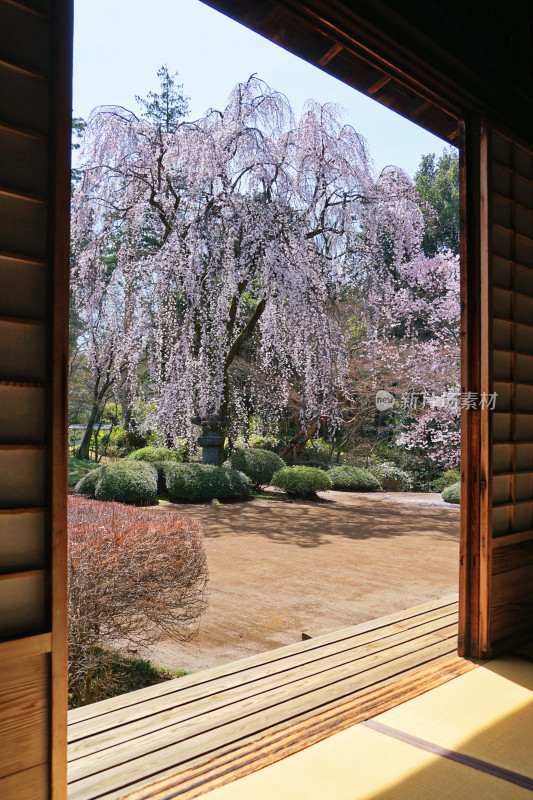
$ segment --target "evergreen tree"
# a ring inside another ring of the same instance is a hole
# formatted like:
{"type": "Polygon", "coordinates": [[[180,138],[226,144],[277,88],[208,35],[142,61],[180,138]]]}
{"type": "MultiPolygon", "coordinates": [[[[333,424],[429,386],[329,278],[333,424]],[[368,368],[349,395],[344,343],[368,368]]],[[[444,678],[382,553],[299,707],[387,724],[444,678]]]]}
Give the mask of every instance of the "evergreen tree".
{"type": "Polygon", "coordinates": [[[423,156],[413,184],[424,202],[422,208],[426,225],[422,246],[425,256],[431,257],[449,250],[455,255],[459,255],[460,237],[459,206],[459,155],[455,147],[445,148],[441,157],[431,154],[423,156]]]}
{"type": "Polygon", "coordinates": [[[183,84],[177,84],[175,79],[179,76],[177,70],[172,76],[169,72],[167,65],[163,65],[158,71],[157,75],[160,81],[160,93],[150,91],[145,99],[136,95],[136,100],[143,110],[142,115],[146,120],[159,128],[166,133],[174,133],[180,122],[187,114],[189,110],[188,102],[189,98],[183,94],[183,84]]]}

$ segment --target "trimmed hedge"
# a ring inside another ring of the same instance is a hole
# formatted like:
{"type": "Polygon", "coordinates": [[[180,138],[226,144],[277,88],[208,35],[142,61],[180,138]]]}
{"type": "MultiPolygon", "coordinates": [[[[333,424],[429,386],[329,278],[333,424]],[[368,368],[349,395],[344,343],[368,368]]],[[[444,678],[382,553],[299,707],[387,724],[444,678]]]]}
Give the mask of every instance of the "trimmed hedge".
{"type": "Polygon", "coordinates": [[[274,474],[278,471],[284,468],[285,464],[279,456],[273,452],[257,448],[251,448],[247,449],[236,449],[230,456],[224,465],[225,468],[229,467],[245,474],[250,480],[253,486],[257,488],[270,483],[274,474]]]}
{"type": "Polygon", "coordinates": [[[212,465],[193,463],[187,464],[177,464],[166,471],[167,492],[170,498],[192,502],[245,496],[249,494],[251,485],[249,478],[241,472],[229,467],[220,467],[212,465]]]}
{"type": "Polygon", "coordinates": [[[327,472],[311,467],[286,467],[275,473],[272,479],[272,485],[284,489],[286,493],[289,497],[297,497],[302,498],[314,496],[316,491],[324,491],[332,488],[332,483],[327,472]]]}
{"type": "Polygon", "coordinates": [[[129,461],[160,462],[169,461],[180,462],[183,460],[182,456],[178,451],[163,447],[150,446],[146,446],[129,454],[125,459],[129,461]]]}
{"type": "Polygon", "coordinates": [[[343,491],[362,492],[369,492],[381,489],[381,485],[375,476],[367,470],[349,465],[331,467],[328,474],[334,489],[343,491]]]}
{"type": "Polygon", "coordinates": [[[460,503],[460,490],[461,484],[459,482],[446,487],[443,491],[441,495],[444,501],[449,503],[458,504],[460,503]]]}
{"type": "Polygon", "coordinates": [[[155,501],[157,497],[157,472],[151,465],[144,462],[128,462],[123,460],[102,466],[91,472],[76,485],[76,492],[90,498],[105,501],[114,501],[126,503],[149,503],[155,501]]]}

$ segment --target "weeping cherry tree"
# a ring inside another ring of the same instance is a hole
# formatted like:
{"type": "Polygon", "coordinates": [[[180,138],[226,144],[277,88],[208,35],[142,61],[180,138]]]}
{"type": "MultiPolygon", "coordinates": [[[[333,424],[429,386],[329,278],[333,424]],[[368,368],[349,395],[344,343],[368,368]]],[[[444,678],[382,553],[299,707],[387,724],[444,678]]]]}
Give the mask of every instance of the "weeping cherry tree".
{"type": "Polygon", "coordinates": [[[210,111],[198,122],[180,122],[168,130],[117,106],[97,109],[87,121],[83,146],[86,168],[73,199],[73,233],[80,273],[86,287],[92,272],[97,277],[112,241],[116,243],[115,270],[129,324],[124,353],[143,424],[168,439],[190,433],[192,415],[209,412],[231,417],[234,432],[246,427],[251,412],[268,418],[284,407],[291,391],[298,393],[303,424],[312,419],[328,419],[335,426],[338,391],[344,376],[345,343],[336,316],[336,299],[357,260],[370,262],[383,227],[399,233],[392,250],[400,259],[404,240],[414,237],[422,218],[405,175],[390,168],[376,180],[364,140],[352,127],[341,124],[337,107],[310,102],[297,123],[287,99],[254,76],[235,88],[224,111],[210,111]]]}

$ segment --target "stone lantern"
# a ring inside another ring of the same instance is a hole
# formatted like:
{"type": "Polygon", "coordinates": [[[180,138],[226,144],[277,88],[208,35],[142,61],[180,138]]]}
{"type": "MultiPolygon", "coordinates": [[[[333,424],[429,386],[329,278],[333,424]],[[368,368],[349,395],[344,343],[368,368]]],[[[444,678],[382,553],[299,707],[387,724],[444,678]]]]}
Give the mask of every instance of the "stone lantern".
{"type": "Polygon", "coordinates": [[[224,431],[229,419],[209,412],[200,416],[196,416],[191,419],[191,423],[202,426],[202,433],[197,442],[202,449],[202,463],[219,466],[221,462],[221,451],[223,447],[225,438],[224,431]]]}

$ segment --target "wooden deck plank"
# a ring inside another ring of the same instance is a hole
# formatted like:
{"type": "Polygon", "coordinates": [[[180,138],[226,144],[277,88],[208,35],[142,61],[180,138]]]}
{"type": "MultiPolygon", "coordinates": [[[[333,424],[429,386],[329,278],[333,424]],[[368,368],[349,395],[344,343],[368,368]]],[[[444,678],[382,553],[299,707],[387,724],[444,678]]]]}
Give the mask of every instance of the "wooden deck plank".
{"type": "Polygon", "coordinates": [[[85,718],[77,711],[71,714],[71,736],[69,778],[71,800],[114,799],[181,769],[190,769],[209,758],[222,756],[243,745],[346,702],[374,691],[455,655],[457,642],[457,602],[449,599],[391,616],[386,623],[381,620],[294,645],[264,654],[192,676],[185,686],[179,678],[170,692],[165,684],[131,694],[144,696],[119,707],[106,701],[95,705],[104,706],[104,710],[93,708],[85,718]],[[168,689],[157,694],[153,689],[168,689]]]}
{"type": "MultiPolygon", "coordinates": [[[[173,704],[159,707],[165,709],[153,714],[153,703],[146,703],[146,714],[139,714],[139,708],[135,709],[135,716],[126,717],[126,711],[132,713],[131,709],[126,709],[122,718],[119,711],[110,716],[114,719],[106,721],[106,726],[81,737],[79,731],[77,740],[71,744],[69,758],[71,762],[82,756],[140,736],[144,736],[176,722],[205,714],[210,714],[215,710],[247,699],[275,688],[280,688],[328,672],[334,673],[337,668],[347,667],[352,674],[358,674],[368,669],[367,664],[382,663],[382,651],[371,643],[310,662],[298,663],[295,656],[282,672],[258,674],[253,682],[241,683],[236,676],[230,681],[221,682],[217,691],[208,695],[202,695],[202,687],[196,687],[194,695],[184,692],[184,699],[177,692],[173,704]]],[[[453,647],[457,629],[457,621],[447,618],[447,624],[437,630],[427,630],[427,626],[414,637],[408,635],[412,631],[388,637],[387,659],[389,664],[396,657],[394,648],[400,647],[412,652],[449,638],[453,647]]]]}
{"type": "Polygon", "coordinates": [[[448,613],[453,613],[458,607],[457,594],[406,610],[305,641],[292,644],[202,671],[198,673],[170,681],[69,711],[69,728],[78,722],[101,716],[115,710],[143,703],[147,700],[182,690],[187,686],[203,684],[242,672],[254,667],[280,661],[292,655],[314,650],[330,644],[338,643],[340,649],[344,640],[353,638],[372,631],[376,640],[389,635],[391,626],[395,625],[400,630],[417,626],[427,620],[437,619],[448,613]]]}
{"type": "MultiPolygon", "coordinates": [[[[220,751],[222,746],[230,745],[252,735],[259,736],[272,729],[274,725],[291,724],[312,711],[322,710],[325,703],[342,702],[359,690],[370,691],[378,681],[390,680],[390,666],[386,664],[374,669],[372,675],[345,675],[332,684],[328,681],[301,681],[299,695],[284,698],[284,691],[271,692],[227,709],[221,709],[209,715],[209,726],[205,720],[176,726],[177,730],[165,731],[165,736],[155,735],[140,738],[137,745],[128,742],[71,764],[71,800],[92,800],[128,786],[145,777],[157,776],[160,771],[171,766],[187,765],[201,754],[205,757],[220,751]]],[[[419,658],[410,653],[396,660],[397,675],[410,668],[421,666],[419,658]]],[[[452,651],[448,641],[431,647],[432,659],[449,657],[452,651]]]]}
{"type": "Polygon", "coordinates": [[[285,675],[274,675],[256,685],[252,691],[248,686],[235,688],[218,696],[215,704],[210,699],[192,704],[183,710],[175,710],[157,715],[143,725],[143,720],[113,729],[99,736],[77,742],[70,749],[71,774],[73,779],[112,761],[117,764],[121,758],[125,761],[164,746],[170,741],[178,740],[195,735],[227,721],[247,716],[259,709],[275,707],[278,703],[292,700],[324,686],[331,686],[346,679],[373,684],[372,670],[386,668],[390,672],[396,670],[396,663],[400,663],[400,672],[406,658],[410,658],[409,666],[418,662],[424,650],[429,651],[429,658],[442,647],[447,654],[453,650],[455,626],[450,626],[437,641],[432,634],[395,645],[390,650],[385,666],[378,654],[370,654],[360,659],[355,669],[352,662],[333,663],[331,667],[310,674],[298,668],[285,675]]]}
{"type": "MultiPolygon", "coordinates": [[[[215,706],[218,699],[225,700],[227,693],[234,688],[248,686],[251,693],[262,690],[257,685],[274,675],[280,681],[291,680],[295,669],[308,674],[346,662],[352,663],[366,655],[379,653],[398,643],[415,640],[426,634],[436,634],[440,639],[444,635],[440,632],[448,626],[453,626],[457,619],[457,610],[413,627],[398,630],[396,626],[390,626],[389,635],[374,641],[371,633],[345,640],[346,646],[341,649],[335,644],[293,654],[280,662],[275,662],[232,674],[224,678],[204,684],[197,684],[181,687],[181,679],[176,679],[175,692],[148,700],[143,703],[110,712],[105,715],[69,725],[69,741],[73,743],[90,736],[94,738],[98,733],[121,726],[121,730],[125,730],[127,723],[140,720],[149,725],[148,718],[162,711],[170,712],[174,709],[199,700],[207,700],[215,706]]],[[[78,748],[73,744],[70,757],[74,758],[78,748]]]]}
{"type": "Polygon", "coordinates": [[[454,656],[423,668],[414,670],[392,683],[386,682],[383,687],[321,712],[289,726],[283,724],[278,731],[270,731],[259,739],[252,737],[249,742],[242,741],[222,754],[217,754],[178,771],[170,770],[160,774],[156,782],[152,779],[141,780],[134,789],[126,795],[109,795],[105,800],[118,800],[119,796],[126,800],[168,800],[179,796],[180,800],[192,800],[217,786],[224,785],[295,753],[336,733],[403,703],[475,668],[476,663],[454,656]]]}
{"type": "MultiPolygon", "coordinates": [[[[387,628],[393,624],[410,626],[418,624],[417,619],[425,614],[431,614],[447,607],[457,607],[459,595],[455,594],[444,598],[350,627],[303,642],[299,642],[202,671],[193,675],[179,678],[180,686],[208,682],[258,665],[280,660],[291,654],[317,648],[329,643],[341,642],[345,639],[371,631],[376,631],[376,638],[388,635],[387,628]]],[[[99,716],[112,710],[143,702],[150,697],[154,697],[175,691],[174,682],[170,681],[164,684],[160,684],[77,709],[69,711],[69,725],[93,717],[99,716]]]]}

